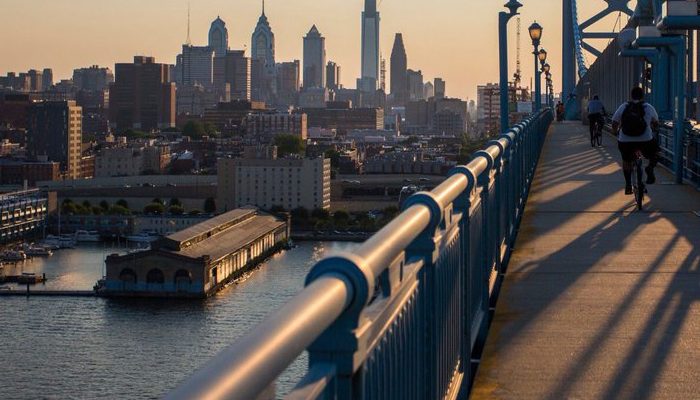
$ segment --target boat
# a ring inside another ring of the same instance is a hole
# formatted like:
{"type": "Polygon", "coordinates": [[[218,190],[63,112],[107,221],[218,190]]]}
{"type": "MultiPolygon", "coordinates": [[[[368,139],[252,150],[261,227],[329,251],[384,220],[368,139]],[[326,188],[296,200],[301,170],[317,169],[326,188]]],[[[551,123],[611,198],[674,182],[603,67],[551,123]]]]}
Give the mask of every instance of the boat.
{"type": "Polygon", "coordinates": [[[75,235],[75,240],[78,242],[100,242],[101,238],[98,232],[94,231],[78,230],[75,235]]]}
{"type": "Polygon", "coordinates": [[[6,250],[8,251],[4,251],[1,255],[2,259],[6,261],[17,262],[26,260],[26,254],[22,251],[10,250],[6,250]]]}
{"type": "Polygon", "coordinates": [[[44,246],[32,244],[32,245],[24,245],[24,251],[27,256],[34,257],[47,257],[53,255],[53,250],[50,248],[44,246]]]}
{"type": "Polygon", "coordinates": [[[75,248],[76,244],[75,236],[73,235],[64,234],[59,236],[52,235],[48,235],[45,239],[40,242],[41,245],[50,249],[53,250],[69,248],[75,248]]]}
{"type": "Polygon", "coordinates": [[[154,242],[159,239],[159,235],[153,232],[141,232],[141,233],[125,236],[128,241],[139,243],[150,243],[154,242]]]}

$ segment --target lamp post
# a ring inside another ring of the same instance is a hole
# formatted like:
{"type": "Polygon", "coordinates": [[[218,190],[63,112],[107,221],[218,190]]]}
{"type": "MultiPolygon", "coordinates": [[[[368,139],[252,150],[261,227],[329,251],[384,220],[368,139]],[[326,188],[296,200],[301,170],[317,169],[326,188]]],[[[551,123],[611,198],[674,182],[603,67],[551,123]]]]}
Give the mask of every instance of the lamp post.
{"type": "Polygon", "coordinates": [[[500,77],[499,81],[500,97],[500,128],[501,132],[505,132],[509,127],[509,96],[508,67],[507,24],[510,19],[518,14],[518,9],[523,5],[516,0],[511,0],[503,6],[508,9],[508,12],[503,11],[499,13],[499,67],[500,77]]]}
{"type": "Polygon", "coordinates": [[[533,53],[534,57],[535,66],[534,70],[535,80],[535,98],[534,111],[536,112],[540,110],[541,104],[541,95],[539,67],[539,51],[538,51],[542,35],[543,30],[542,26],[535,21],[528,29],[529,33],[534,49],[533,53]]]}
{"type": "MultiPolygon", "coordinates": [[[[549,90],[547,77],[549,74],[550,69],[550,65],[544,61],[546,61],[546,50],[545,53],[544,59],[538,56],[539,59],[541,64],[541,71],[545,76],[545,97],[544,102],[548,107],[549,105],[549,90]]],[[[541,50],[540,53],[541,55],[544,50],[541,50]]]]}

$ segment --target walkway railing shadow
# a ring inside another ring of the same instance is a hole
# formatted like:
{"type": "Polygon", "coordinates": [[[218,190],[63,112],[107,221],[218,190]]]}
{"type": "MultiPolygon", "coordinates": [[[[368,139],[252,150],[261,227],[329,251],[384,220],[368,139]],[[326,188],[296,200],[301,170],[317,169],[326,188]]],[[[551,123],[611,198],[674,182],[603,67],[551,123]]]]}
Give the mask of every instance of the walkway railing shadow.
{"type": "Polygon", "coordinates": [[[431,192],[418,193],[408,200],[401,214],[353,253],[335,255],[319,262],[308,275],[306,288],[282,308],[237,342],[224,350],[166,397],[172,399],[254,399],[275,397],[274,380],[307,348],[310,360],[307,374],[289,395],[289,399],[407,399],[452,398],[459,394],[466,395],[471,377],[471,354],[483,338],[488,325],[490,301],[508,259],[525,205],[542,145],[552,118],[551,111],[545,110],[516,126],[482,151],[476,153],[473,162],[454,170],[446,181],[431,192]]]}
{"type": "MultiPolygon", "coordinates": [[[[654,206],[652,212],[630,213],[633,208],[632,201],[621,203],[616,199],[617,208],[590,214],[595,206],[610,200],[611,190],[605,190],[609,180],[620,192],[622,176],[617,168],[608,174],[587,175],[601,166],[569,165],[566,172],[558,169],[557,165],[583,159],[589,161],[595,159],[586,155],[578,157],[574,153],[562,154],[539,165],[533,188],[538,190],[530,205],[538,215],[525,218],[521,228],[521,236],[509,270],[509,290],[525,291],[534,289],[528,282],[543,274],[556,275],[556,284],[534,294],[525,314],[499,332],[498,351],[508,355],[511,343],[523,337],[523,333],[532,329],[541,330],[541,324],[556,305],[576,289],[576,284],[591,274],[626,273],[633,283],[620,287],[624,294],[617,298],[609,314],[586,341],[585,350],[576,352],[568,370],[551,370],[549,365],[541,365],[553,382],[546,398],[553,400],[580,396],[582,386],[592,398],[617,399],[643,399],[654,397],[654,386],[662,375],[668,374],[664,367],[669,361],[673,347],[682,342],[680,335],[691,314],[691,309],[700,299],[697,277],[700,273],[700,233],[690,211],[681,212],[674,208],[670,213],[659,212],[659,205],[654,206]],[[618,366],[610,371],[612,379],[601,383],[600,393],[596,393],[588,380],[592,369],[600,366],[599,358],[619,335],[634,336],[633,344],[626,348],[618,366]],[[560,237],[561,243],[551,244],[552,252],[543,258],[521,263],[532,256],[527,254],[530,247],[547,245],[541,238],[567,224],[586,225],[585,233],[572,238],[560,237]],[[616,260],[625,255],[633,241],[638,240],[642,232],[654,242],[645,254],[627,254],[640,259],[634,270],[625,271],[614,265],[616,260]],[[574,189],[546,200],[542,199],[539,192],[553,187],[552,179],[571,185],[569,179],[576,175],[582,184],[574,189]],[[640,323],[640,330],[624,331],[626,324],[639,315],[630,315],[633,303],[647,301],[653,309],[640,323]],[[643,294],[660,286],[660,278],[665,288],[651,299],[641,300],[643,294]],[[663,235],[649,234],[649,230],[671,233],[663,235]],[[569,212],[564,208],[568,204],[577,204],[569,212]],[[653,259],[643,258],[653,254],[653,259]]],[[[669,186],[651,187],[651,203],[658,202],[672,190],[684,191],[689,188],[669,186]]],[[[556,151],[551,143],[543,152],[556,151]]],[[[555,141],[556,131],[548,140],[555,141]]]]}

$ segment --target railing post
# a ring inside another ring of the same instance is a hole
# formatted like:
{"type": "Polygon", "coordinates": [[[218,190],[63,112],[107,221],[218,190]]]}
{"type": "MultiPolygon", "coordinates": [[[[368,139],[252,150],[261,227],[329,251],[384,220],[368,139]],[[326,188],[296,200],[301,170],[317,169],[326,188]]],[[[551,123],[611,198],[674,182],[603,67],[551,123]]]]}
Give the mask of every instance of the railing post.
{"type": "Polygon", "coordinates": [[[363,311],[374,294],[376,286],[376,280],[372,272],[365,265],[364,261],[356,255],[351,253],[342,253],[335,256],[324,259],[314,266],[307,276],[306,281],[307,286],[320,277],[330,274],[343,277],[353,288],[353,301],[343,314],[308,348],[310,369],[319,364],[326,363],[334,364],[336,370],[335,387],[338,399],[357,399],[356,393],[361,393],[353,376],[356,369],[355,356],[360,349],[360,342],[358,331],[366,321],[363,311]]]}
{"type": "Polygon", "coordinates": [[[417,204],[421,204],[429,208],[431,213],[431,220],[428,226],[406,249],[406,259],[417,258],[422,259],[424,263],[419,279],[422,285],[420,289],[423,293],[423,312],[424,320],[421,324],[424,328],[423,363],[426,369],[423,375],[425,378],[421,385],[422,391],[418,398],[441,398],[446,394],[440,392],[439,381],[439,376],[441,372],[439,363],[440,359],[439,346],[437,334],[438,326],[446,322],[437,320],[436,310],[440,288],[436,278],[436,264],[440,256],[439,241],[439,230],[444,227],[446,211],[451,214],[451,210],[445,210],[432,193],[426,192],[419,192],[408,198],[403,208],[407,209],[417,204]]]}
{"type": "MultiPolygon", "coordinates": [[[[473,172],[467,166],[457,166],[449,172],[449,177],[460,174],[466,177],[468,182],[467,187],[455,200],[453,204],[454,211],[461,214],[460,226],[461,254],[461,259],[460,264],[462,271],[462,304],[463,309],[461,326],[463,327],[461,355],[465,376],[471,376],[471,355],[477,336],[472,329],[475,316],[472,311],[471,292],[473,276],[470,259],[471,232],[471,209],[472,203],[471,199],[476,183],[476,178],[473,172]]],[[[468,389],[468,385],[463,385],[462,395],[459,397],[467,397],[468,389]]]]}
{"type": "Polygon", "coordinates": [[[494,241],[492,224],[493,220],[492,216],[493,212],[490,202],[490,187],[492,180],[492,173],[494,164],[494,160],[489,153],[482,151],[475,152],[475,157],[483,157],[487,162],[488,166],[477,178],[477,183],[480,189],[481,200],[483,216],[482,223],[482,253],[483,261],[480,266],[484,273],[485,285],[483,293],[482,292],[484,303],[488,308],[490,292],[490,280],[493,269],[493,245],[494,241]]]}

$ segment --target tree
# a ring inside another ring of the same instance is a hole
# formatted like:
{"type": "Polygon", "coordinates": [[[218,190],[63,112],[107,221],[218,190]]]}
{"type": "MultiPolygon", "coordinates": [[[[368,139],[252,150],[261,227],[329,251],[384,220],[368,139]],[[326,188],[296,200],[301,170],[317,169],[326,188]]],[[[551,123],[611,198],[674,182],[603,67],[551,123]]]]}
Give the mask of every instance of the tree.
{"type": "Polygon", "coordinates": [[[98,206],[93,206],[91,209],[92,214],[95,215],[103,215],[105,211],[104,209],[98,206]]]}
{"type": "Polygon", "coordinates": [[[205,200],[204,205],[204,212],[210,214],[215,213],[216,211],[216,202],[214,198],[210,197],[205,200]]]}
{"type": "Polygon", "coordinates": [[[173,197],[175,198],[171,198],[169,204],[171,206],[182,206],[182,204],[179,198],[173,197]]]}
{"type": "Polygon", "coordinates": [[[278,149],[278,156],[281,157],[294,154],[301,155],[303,156],[305,152],[305,144],[301,137],[291,134],[280,134],[275,137],[274,142],[278,149]]]}
{"type": "Polygon", "coordinates": [[[158,198],[154,198],[152,201],[152,203],[158,203],[162,205],[165,205],[164,201],[162,199],[158,198]]]}
{"type": "Polygon", "coordinates": [[[127,201],[123,199],[121,199],[117,201],[116,204],[117,205],[126,209],[129,209],[129,205],[127,201]]]}
{"type": "Polygon", "coordinates": [[[350,215],[346,212],[342,210],[338,210],[340,211],[336,211],[333,215],[333,220],[336,222],[348,222],[350,218],[350,215]]]}
{"type": "Polygon", "coordinates": [[[324,154],[325,157],[330,159],[331,161],[331,168],[334,170],[338,169],[339,167],[341,153],[336,150],[332,149],[328,149],[324,154]]]}
{"type": "Polygon", "coordinates": [[[298,207],[291,211],[291,216],[293,221],[302,222],[307,221],[309,218],[309,213],[307,209],[303,207],[298,207]]]}
{"type": "Polygon", "coordinates": [[[64,201],[61,207],[61,212],[65,214],[72,215],[78,214],[78,206],[74,203],[71,201],[64,201]]]}
{"type": "Polygon", "coordinates": [[[199,121],[191,120],[186,123],[183,128],[183,135],[191,138],[196,140],[200,139],[207,134],[205,126],[199,121]]]}
{"type": "Polygon", "coordinates": [[[99,205],[105,213],[106,212],[110,209],[110,206],[108,202],[104,200],[102,200],[99,204],[99,205]]]}
{"type": "Polygon", "coordinates": [[[188,214],[192,216],[202,215],[202,211],[197,209],[192,209],[188,214]]]}
{"type": "Polygon", "coordinates": [[[314,219],[321,220],[329,220],[330,218],[330,213],[326,210],[321,208],[317,208],[312,211],[311,215],[314,219]]]}
{"type": "Polygon", "coordinates": [[[92,207],[91,203],[87,200],[84,200],[82,204],[83,207],[87,209],[91,209],[92,207]]]}
{"type": "Polygon", "coordinates": [[[174,215],[183,215],[185,211],[183,207],[180,205],[171,205],[168,209],[169,214],[174,215]]]}
{"type": "Polygon", "coordinates": [[[165,211],[165,206],[162,204],[157,202],[153,202],[144,207],[143,213],[147,214],[156,215],[162,215],[165,211]]]}
{"type": "Polygon", "coordinates": [[[109,208],[108,212],[108,215],[117,215],[122,216],[129,215],[132,213],[131,212],[128,208],[121,206],[117,204],[109,208]]]}

